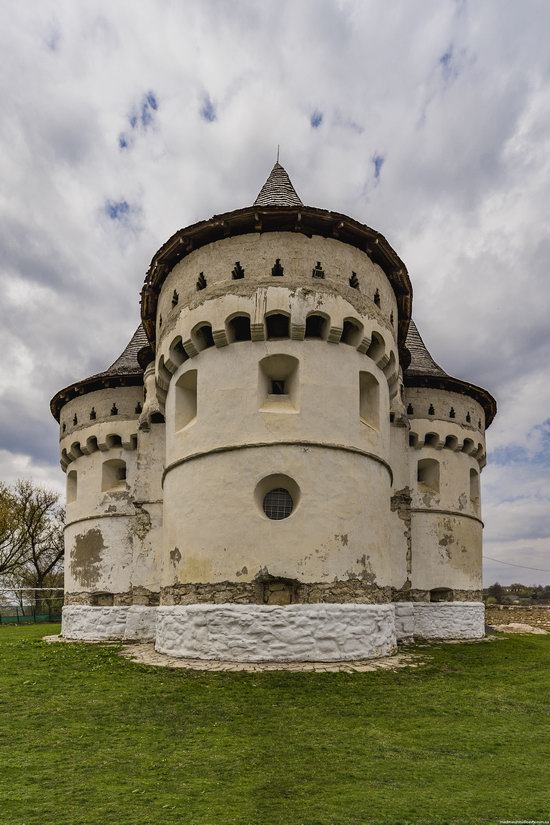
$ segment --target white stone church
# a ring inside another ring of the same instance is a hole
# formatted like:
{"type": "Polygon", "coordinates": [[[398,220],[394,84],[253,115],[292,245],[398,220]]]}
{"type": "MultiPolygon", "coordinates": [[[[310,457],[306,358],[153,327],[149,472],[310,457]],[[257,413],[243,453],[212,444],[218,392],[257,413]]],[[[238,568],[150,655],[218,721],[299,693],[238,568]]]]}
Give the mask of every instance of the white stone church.
{"type": "Polygon", "coordinates": [[[448,375],[430,356],[412,320],[412,288],[405,265],[381,234],[345,215],[303,205],[283,167],[277,162],[253,204],[179,230],[154,254],[141,294],[141,324],[122,355],[105,371],[70,385],[55,395],[50,406],[60,425],[61,465],[67,476],[64,636],[77,639],[153,639],[159,652],[187,658],[238,661],[335,661],[378,657],[391,653],[399,641],[420,638],[478,638],[484,634],[484,609],[481,599],[482,541],[480,474],[485,462],[485,431],[496,414],[496,402],[486,390],[448,375]]]}

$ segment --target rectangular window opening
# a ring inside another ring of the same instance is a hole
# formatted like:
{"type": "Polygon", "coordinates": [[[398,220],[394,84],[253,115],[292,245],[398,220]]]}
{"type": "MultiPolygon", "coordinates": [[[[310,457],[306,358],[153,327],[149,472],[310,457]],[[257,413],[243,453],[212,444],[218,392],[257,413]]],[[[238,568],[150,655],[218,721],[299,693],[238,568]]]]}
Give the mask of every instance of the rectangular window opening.
{"type": "Polygon", "coordinates": [[[271,394],[276,395],[287,395],[286,388],[286,382],[283,380],[271,380],[271,394]]]}

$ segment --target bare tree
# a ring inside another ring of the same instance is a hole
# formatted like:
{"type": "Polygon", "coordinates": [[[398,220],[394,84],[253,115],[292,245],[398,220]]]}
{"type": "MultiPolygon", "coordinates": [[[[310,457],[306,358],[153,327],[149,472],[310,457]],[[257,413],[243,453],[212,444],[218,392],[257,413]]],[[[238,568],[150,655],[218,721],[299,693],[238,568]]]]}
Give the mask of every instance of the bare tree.
{"type": "MultiPolygon", "coordinates": [[[[18,581],[19,587],[38,588],[57,587],[63,585],[63,534],[64,510],[59,504],[59,494],[27,481],[18,481],[14,490],[19,516],[19,528],[23,548],[18,565],[12,578],[18,581]]],[[[51,604],[51,599],[40,590],[35,596],[35,606],[38,611],[51,604]]]]}
{"type": "Polygon", "coordinates": [[[26,545],[25,533],[22,529],[21,512],[17,495],[5,485],[0,483],[0,577],[10,576],[19,568],[23,562],[26,545]]]}

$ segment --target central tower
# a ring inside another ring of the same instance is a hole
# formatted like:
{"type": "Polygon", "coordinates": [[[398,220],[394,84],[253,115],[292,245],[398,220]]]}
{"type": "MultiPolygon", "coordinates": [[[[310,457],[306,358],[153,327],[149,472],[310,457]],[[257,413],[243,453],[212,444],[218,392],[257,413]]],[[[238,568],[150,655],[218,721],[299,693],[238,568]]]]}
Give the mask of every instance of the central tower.
{"type": "Polygon", "coordinates": [[[411,289],[405,267],[382,236],[341,215],[304,207],[282,166],[276,164],[252,207],[217,217],[176,234],[154,257],[143,292],[143,321],[149,337],[155,341],[155,393],[166,419],[161,590],[157,649],[197,656],[202,643],[214,657],[237,647],[245,658],[261,645],[266,659],[286,653],[289,658],[382,655],[395,646],[392,600],[390,411],[400,416],[399,350],[409,317],[411,289]]]}

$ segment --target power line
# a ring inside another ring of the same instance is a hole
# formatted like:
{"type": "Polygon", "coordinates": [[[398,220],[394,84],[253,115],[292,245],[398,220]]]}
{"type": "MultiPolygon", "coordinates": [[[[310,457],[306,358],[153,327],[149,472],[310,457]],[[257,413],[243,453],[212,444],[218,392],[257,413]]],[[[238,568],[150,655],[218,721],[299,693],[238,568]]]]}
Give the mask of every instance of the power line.
{"type": "Polygon", "coordinates": [[[546,569],[526,566],[517,564],[509,563],[492,557],[484,554],[484,559],[489,559],[498,563],[509,566],[541,572],[545,572],[550,573],[550,569],[546,569]]]}

